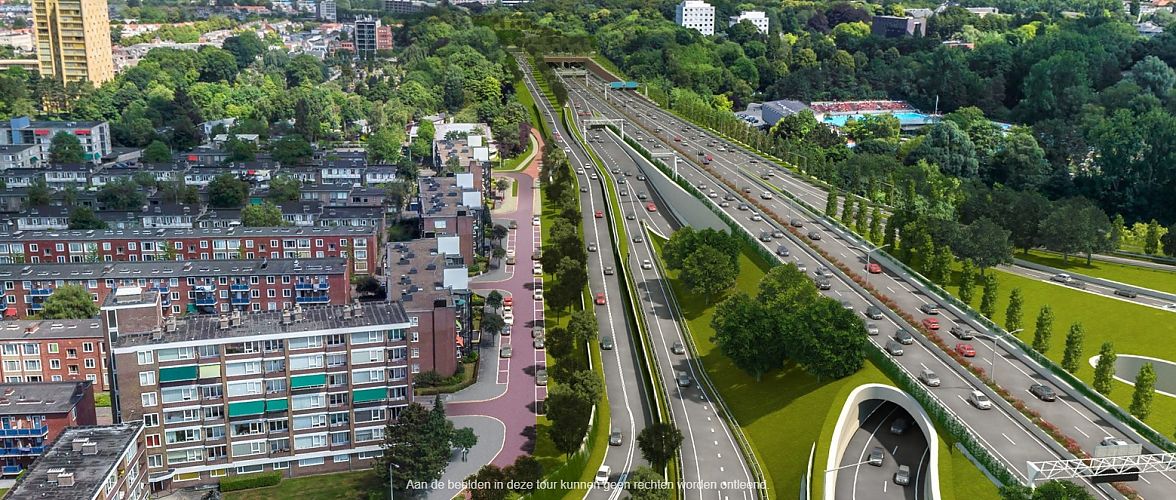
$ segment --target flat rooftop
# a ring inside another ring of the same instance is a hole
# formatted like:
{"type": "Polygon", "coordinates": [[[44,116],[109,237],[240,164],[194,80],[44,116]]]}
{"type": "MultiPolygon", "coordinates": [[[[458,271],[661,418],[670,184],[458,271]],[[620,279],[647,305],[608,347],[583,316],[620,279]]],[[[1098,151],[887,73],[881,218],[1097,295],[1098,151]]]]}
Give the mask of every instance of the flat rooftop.
{"type": "Polygon", "coordinates": [[[82,398],[87,387],[92,383],[88,381],[69,381],[66,382],[4,383],[0,385],[0,415],[40,415],[65,413],[73,409],[82,398]]]}
{"type": "Polygon", "coordinates": [[[327,236],[348,236],[357,237],[374,235],[375,228],[364,227],[282,227],[189,228],[80,230],[57,230],[0,232],[0,241],[75,240],[134,239],[152,240],[186,238],[231,238],[260,237],[293,238],[327,236]]]}
{"type": "Polygon", "coordinates": [[[139,335],[120,335],[113,344],[114,348],[131,347],[176,342],[222,339],[261,335],[323,331],[351,328],[396,325],[408,325],[409,319],[401,302],[365,302],[357,305],[363,316],[344,318],[344,309],[351,305],[331,305],[303,307],[300,320],[282,325],[283,311],[246,312],[241,314],[239,325],[221,329],[221,317],[209,315],[176,320],[175,331],[170,332],[165,329],[153,338],[149,332],[139,335]]]}
{"type": "Polygon", "coordinates": [[[439,299],[449,299],[452,293],[444,287],[444,271],[449,265],[449,258],[461,259],[460,254],[447,256],[438,252],[438,243],[436,239],[422,239],[405,242],[389,243],[386,248],[388,261],[387,292],[388,296],[403,301],[408,310],[419,309],[422,303],[428,308],[432,308],[432,302],[439,299]]]}
{"type": "Polygon", "coordinates": [[[345,272],[347,260],[343,258],[308,258],[304,259],[198,260],[176,261],[161,260],[153,261],[128,261],[81,263],[0,264],[0,280],[22,280],[35,281],[39,280],[158,279],[183,278],[195,276],[253,275],[307,275],[340,274],[345,272]]]}
{"type": "Polygon", "coordinates": [[[95,319],[82,319],[80,320],[13,320],[0,322],[0,341],[53,339],[66,338],[104,338],[100,321],[95,319]]]}
{"type": "MultiPolygon", "coordinates": [[[[137,421],[118,425],[71,427],[66,429],[51,446],[31,466],[17,481],[6,497],[16,499],[60,500],[90,500],[98,496],[105,480],[118,465],[126,450],[133,446],[141,432],[142,424],[137,421]],[[89,455],[73,450],[74,441],[83,439],[96,444],[95,453],[89,455]],[[74,486],[60,486],[56,480],[61,472],[73,473],[74,486]]],[[[143,469],[140,474],[148,473],[143,469]]]]}

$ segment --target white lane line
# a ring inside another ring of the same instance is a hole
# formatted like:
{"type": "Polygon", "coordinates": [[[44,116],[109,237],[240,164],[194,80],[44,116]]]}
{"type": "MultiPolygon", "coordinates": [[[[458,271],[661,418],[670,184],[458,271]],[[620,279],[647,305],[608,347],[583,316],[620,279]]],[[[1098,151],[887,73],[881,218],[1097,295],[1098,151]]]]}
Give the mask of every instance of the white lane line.
{"type": "Polygon", "coordinates": [[[1016,442],[1014,441],[1005,434],[1003,433],[1000,434],[1011,444],[1015,446],[1016,446],[1016,442]]]}
{"type": "Polygon", "coordinates": [[[1080,433],[1087,438],[1090,438],[1091,436],[1078,427],[1077,426],[1073,426],[1075,430],[1076,430],[1080,433]]]}

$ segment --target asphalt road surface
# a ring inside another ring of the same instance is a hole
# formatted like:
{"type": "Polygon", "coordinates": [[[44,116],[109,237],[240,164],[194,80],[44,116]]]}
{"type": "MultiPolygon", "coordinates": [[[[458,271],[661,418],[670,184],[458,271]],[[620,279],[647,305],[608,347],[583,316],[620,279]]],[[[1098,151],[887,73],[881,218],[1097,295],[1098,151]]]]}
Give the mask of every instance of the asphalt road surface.
{"type": "Polygon", "coordinates": [[[930,457],[926,436],[908,413],[900,406],[891,402],[872,400],[873,408],[862,412],[864,418],[855,430],[844,451],[837,477],[835,498],[839,500],[877,500],[886,499],[919,500],[927,497],[925,489],[930,457]],[[895,484],[895,474],[901,464],[910,467],[910,483],[906,486],[895,484]],[[881,466],[867,464],[870,453],[877,448],[881,448],[884,457],[881,466]],[[904,419],[908,425],[902,434],[891,433],[891,425],[898,419],[904,419]]]}

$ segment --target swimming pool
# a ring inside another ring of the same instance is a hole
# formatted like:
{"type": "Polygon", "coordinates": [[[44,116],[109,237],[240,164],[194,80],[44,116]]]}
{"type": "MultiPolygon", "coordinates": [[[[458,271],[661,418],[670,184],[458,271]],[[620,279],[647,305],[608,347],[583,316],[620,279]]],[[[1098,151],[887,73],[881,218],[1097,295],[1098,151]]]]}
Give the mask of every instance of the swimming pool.
{"type": "MultiPolygon", "coordinates": [[[[891,114],[900,120],[900,125],[905,125],[924,124],[930,122],[930,115],[916,112],[896,112],[891,114]]],[[[865,114],[849,114],[845,115],[826,115],[823,120],[825,123],[840,127],[844,126],[850,118],[859,120],[866,116],[865,114]]]]}

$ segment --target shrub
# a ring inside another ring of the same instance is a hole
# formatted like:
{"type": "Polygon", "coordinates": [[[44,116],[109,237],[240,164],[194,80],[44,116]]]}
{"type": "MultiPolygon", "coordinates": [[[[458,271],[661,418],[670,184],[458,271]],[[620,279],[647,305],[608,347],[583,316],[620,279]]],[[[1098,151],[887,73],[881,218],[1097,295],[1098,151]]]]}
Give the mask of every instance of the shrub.
{"type": "Polygon", "coordinates": [[[279,484],[282,479],[282,472],[278,471],[271,471],[273,472],[258,473],[228,477],[221,480],[219,486],[220,492],[227,492],[239,490],[271,486],[279,484]]]}

